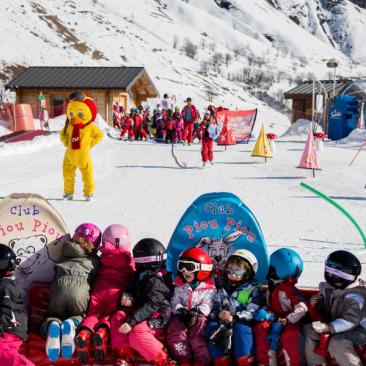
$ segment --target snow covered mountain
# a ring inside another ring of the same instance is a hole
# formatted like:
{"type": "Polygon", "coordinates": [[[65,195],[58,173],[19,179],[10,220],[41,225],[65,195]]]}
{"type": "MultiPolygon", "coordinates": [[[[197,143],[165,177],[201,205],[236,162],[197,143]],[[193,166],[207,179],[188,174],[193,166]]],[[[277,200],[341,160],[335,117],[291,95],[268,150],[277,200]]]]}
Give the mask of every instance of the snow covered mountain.
{"type": "Polygon", "coordinates": [[[318,38],[338,49],[346,55],[352,58],[355,62],[366,63],[366,54],[363,48],[363,36],[366,30],[366,1],[360,0],[270,0],[274,7],[282,11],[297,24],[309,31],[318,38]]]}
{"type": "Polygon", "coordinates": [[[366,68],[362,63],[366,58],[366,50],[360,46],[366,20],[366,10],[349,1],[297,0],[129,0],[2,0],[2,10],[0,14],[0,78],[5,82],[23,67],[31,65],[108,65],[145,66],[160,91],[175,94],[179,104],[188,96],[192,96],[198,107],[210,103],[221,104],[234,108],[258,107],[263,110],[262,117],[282,121],[284,116],[274,112],[271,107],[280,109],[283,102],[283,92],[302,79],[317,78],[328,78],[330,71],[326,66],[326,59],[335,58],[339,61],[338,75],[366,76],[366,68]]]}

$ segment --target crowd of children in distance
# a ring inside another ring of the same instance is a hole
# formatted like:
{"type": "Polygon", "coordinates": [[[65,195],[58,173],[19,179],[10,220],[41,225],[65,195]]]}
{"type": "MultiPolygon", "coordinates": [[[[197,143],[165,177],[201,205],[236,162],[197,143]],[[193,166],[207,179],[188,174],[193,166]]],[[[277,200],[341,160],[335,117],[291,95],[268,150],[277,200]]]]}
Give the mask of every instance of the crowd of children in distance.
{"type": "Polygon", "coordinates": [[[122,105],[115,103],[113,107],[113,126],[120,130],[120,139],[132,141],[135,140],[146,140],[153,138],[159,142],[172,143],[172,142],[190,146],[196,137],[202,143],[202,158],[204,167],[208,161],[213,165],[213,142],[218,136],[218,128],[216,118],[216,112],[214,106],[209,106],[205,112],[201,122],[200,113],[192,103],[192,99],[188,97],[185,105],[181,111],[175,104],[174,99],[169,98],[168,94],[164,94],[164,99],[159,103],[151,116],[149,107],[144,109],[141,105],[139,108],[131,108],[130,113],[127,113],[122,105]]]}
{"type": "MultiPolygon", "coordinates": [[[[224,272],[219,275],[213,275],[212,260],[202,248],[189,248],[181,253],[177,263],[177,278],[173,284],[165,270],[166,248],[158,241],[151,238],[142,239],[132,249],[129,231],[125,226],[117,224],[107,227],[103,234],[95,224],[82,224],[76,230],[71,240],[63,245],[63,257],[55,264],[55,276],[50,290],[48,312],[42,330],[47,339],[46,351],[49,360],[72,358],[74,350],[82,363],[88,363],[89,350],[93,352],[95,361],[104,359],[108,342],[116,356],[116,365],[133,366],[137,352],[148,362],[158,366],[187,365],[268,365],[273,364],[278,346],[282,350],[288,365],[326,365],[325,355],[327,350],[340,366],[363,365],[353,346],[366,344],[366,288],[359,278],[362,263],[351,253],[343,250],[332,252],[325,261],[325,281],[319,284],[319,293],[308,299],[302,297],[295,285],[304,268],[301,258],[293,249],[281,248],[272,253],[267,277],[268,289],[264,292],[255,278],[259,263],[251,251],[241,249],[234,251],[227,260],[224,272]],[[166,341],[161,342],[163,333],[166,341]],[[327,336],[329,341],[324,345],[327,336]]],[[[17,351],[27,335],[27,315],[22,298],[22,291],[13,275],[17,262],[16,255],[9,246],[0,244],[0,365],[34,365],[17,351]]]]}

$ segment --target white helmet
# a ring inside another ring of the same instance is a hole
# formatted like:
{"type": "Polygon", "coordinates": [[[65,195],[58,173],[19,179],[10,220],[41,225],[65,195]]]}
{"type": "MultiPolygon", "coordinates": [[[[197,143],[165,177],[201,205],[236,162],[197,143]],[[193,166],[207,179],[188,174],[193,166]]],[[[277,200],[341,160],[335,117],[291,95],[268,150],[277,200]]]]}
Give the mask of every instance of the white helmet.
{"type": "Polygon", "coordinates": [[[248,250],[244,249],[239,249],[235,251],[229,256],[237,256],[247,261],[251,266],[254,274],[256,274],[258,270],[258,262],[256,257],[253,253],[248,250]]]}

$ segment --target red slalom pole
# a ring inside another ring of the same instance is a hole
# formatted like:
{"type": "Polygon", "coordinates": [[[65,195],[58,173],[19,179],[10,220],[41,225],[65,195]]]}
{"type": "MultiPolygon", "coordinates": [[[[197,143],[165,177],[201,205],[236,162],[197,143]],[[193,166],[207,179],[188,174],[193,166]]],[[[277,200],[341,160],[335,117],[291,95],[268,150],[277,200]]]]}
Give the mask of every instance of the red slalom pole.
{"type": "Polygon", "coordinates": [[[352,160],[349,164],[350,167],[354,161],[361,151],[366,144],[366,140],[360,147],[358,151],[352,160]]]}

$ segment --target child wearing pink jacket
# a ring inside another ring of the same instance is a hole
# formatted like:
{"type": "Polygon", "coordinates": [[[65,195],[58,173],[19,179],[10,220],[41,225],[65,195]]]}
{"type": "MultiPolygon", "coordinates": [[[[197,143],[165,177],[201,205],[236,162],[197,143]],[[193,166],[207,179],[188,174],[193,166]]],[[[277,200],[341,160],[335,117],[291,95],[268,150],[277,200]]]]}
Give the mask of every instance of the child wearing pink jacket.
{"type": "Polygon", "coordinates": [[[133,279],[135,274],[134,265],[131,249],[131,238],[128,230],[124,225],[115,224],[107,227],[102,236],[100,267],[98,275],[92,291],[87,315],[79,327],[79,332],[76,336],[75,341],[78,358],[81,363],[87,363],[89,350],[93,342],[94,359],[98,361],[103,361],[111,333],[113,334],[116,322],[116,313],[119,308],[122,295],[126,290],[128,285],[133,279]]]}

